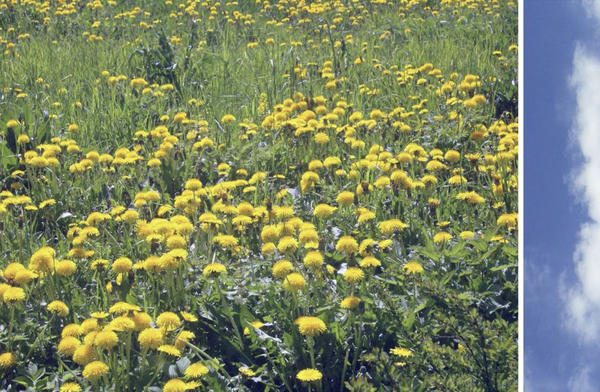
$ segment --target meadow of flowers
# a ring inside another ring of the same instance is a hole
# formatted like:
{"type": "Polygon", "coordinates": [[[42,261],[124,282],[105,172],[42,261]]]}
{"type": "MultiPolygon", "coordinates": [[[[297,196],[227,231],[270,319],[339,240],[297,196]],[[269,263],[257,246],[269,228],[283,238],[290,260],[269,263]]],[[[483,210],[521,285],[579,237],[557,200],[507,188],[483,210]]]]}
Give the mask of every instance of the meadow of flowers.
{"type": "Polygon", "coordinates": [[[515,0],[243,0],[71,1],[0,0],[0,377],[0,390],[57,391],[515,391],[517,387],[518,89],[517,5],[515,0]]]}

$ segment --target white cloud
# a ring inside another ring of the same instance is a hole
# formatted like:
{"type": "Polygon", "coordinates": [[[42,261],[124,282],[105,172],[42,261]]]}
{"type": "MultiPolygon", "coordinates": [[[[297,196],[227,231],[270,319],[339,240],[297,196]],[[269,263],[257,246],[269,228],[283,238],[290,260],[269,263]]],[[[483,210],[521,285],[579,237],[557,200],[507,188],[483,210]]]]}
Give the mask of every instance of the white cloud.
{"type": "MultiPolygon", "coordinates": [[[[578,148],[583,159],[582,165],[576,170],[574,182],[574,193],[578,195],[584,203],[590,220],[581,226],[574,256],[577,283],[566,290],[567,317],[564,322],[585,341],[597,340],[600,336],[600,60],[582,46],[578,46],[575,51],[573,63],[573,71],[570,82],[576,97],[576,110],[572,133],[574,143],[578,148]]],[[[589,9],[600,19],[600,1],[588,2],[589,9]]]]}
{"type": "Polygon", "coordinates": [[[583,4],[588,14],[588,16],[594,17],[595,19],[600,20],[600,1],[598,0],[582,0],[583,4]]]}
{"type": "Polygon", "coordinates": [[[569,379],[568,386],[570,392],[596,392],[597,390],[592,381],[590,376],[591,370],[590,366],[585,366],[579,369],[578,369],[576,373],[569,379]]]}

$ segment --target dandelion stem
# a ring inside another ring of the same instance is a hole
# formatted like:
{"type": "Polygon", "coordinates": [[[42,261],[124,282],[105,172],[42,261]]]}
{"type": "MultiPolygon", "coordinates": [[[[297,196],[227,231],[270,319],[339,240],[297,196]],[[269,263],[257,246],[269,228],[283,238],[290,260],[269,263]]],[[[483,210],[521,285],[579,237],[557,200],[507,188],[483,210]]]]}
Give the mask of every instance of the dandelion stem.
{"type": "Polygon", "coordinates": [[[350,349],[349,346],[346,350],[345,356],[344,359],[343,367],[340,380],[340,392],[343,392],[344,386],[345,372],[346,374],[348,360],[349,358],[350,349]]]}

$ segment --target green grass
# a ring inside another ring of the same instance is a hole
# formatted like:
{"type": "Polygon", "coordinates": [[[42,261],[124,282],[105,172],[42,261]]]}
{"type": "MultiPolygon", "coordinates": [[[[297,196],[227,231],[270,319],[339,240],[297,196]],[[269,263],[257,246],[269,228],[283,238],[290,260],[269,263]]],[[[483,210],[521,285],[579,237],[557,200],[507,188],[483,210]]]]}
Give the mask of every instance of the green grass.
{"type": "Polygon", "coordinates": [[[517,175],[518,171],[517,54],[517,7],[512,1],[332,1],[146,2],[122,1],[114,4],[79,1],[48,6],[0,1],[0,47],[4,52],[0,74],[0,217],[0,388],[47,390],[74,381],[84,390],[176,391],[179,380],[192,390],[309,390],[504,391],[517,389],[517,175]],[[115,311],[92,328],[93,312],[106,312],[120,300],[139,307],[142,317],[126,311],[127,318],[147,317],[132,330],[117,328],[118,344],[109,350],[93,338],[93,330],[115,329],[115,311]],[[107,374],[95,380],[85,362],[67,348],[69,331],[79,328],[76,341],[109,367],[107,374]],[[160,327],[164,345],[178,345],[176,357],[147,346],[139,339],[142,329],[160,327]],[[296,291],[282,287],[287,278],[272,267],[285,259],[305,278],[305,287],[296,291]],[[296,321],[302,316],[319,316],[327,329],[313,337],[301,333],[296,321]],[[184,373],[193,362],[209,369],[195,385],[184,373]],[[322,379],[306,383],[297,378],[299,370],[319,369],[322,379]],[[319,250],[324,265],[309,267],[303,260],[310,250],[319,250]],[[361,247],[347,252],[338,247],[341,236],[352,236],[361,247]],[[167,311],[176,313],[181,322],[173,331],[161,325],[167,311]],[[68,315],[53,314],[46,305],[56,300],[69,307],[68,315]],[[331,216],[313,216],[319,203],[337,207],[331,216]],[[347,206],[335,201],[343,190],[355,193],[347,206]],[[210,263],[221,263],[227,272],[217,276],[209,274],[210,263]],[[365,276],[355,283],[345,271],[359,267],[365,276]],[[345,309],[348,296],[361,299],[357,308],[345,309]],[[188,179],[200,179],[203,188],[192,192],[188,179]],[[224,236],[234,236],[236,244],[215,243],[224,236]],[[114,262],[123,256],[131,260],[133,267],[114,262]],[[134,77],[146,81],[144,88],[132,85],[134,77]],[[93,221],[97,212],[106,214],[106,221],[93,221]],[[176,340],[181,332],[190,336],[186,343],[176,340]],[[72,260],[76,268],[72,272],[62,260],[72,260]],[[330,167],[321,167],[333,157],[340,159],[330,167]],[[364,265],[373,256],[381,266],[364,265]],[[143,195],[153,190],[158,200],[143,195]],[[260,330],[248,325],[261,320],[260,330]],[[283,244],[298,242],[288,251],[283,244]],[[30,141],[15,141],[26,134],[30,141]]]}

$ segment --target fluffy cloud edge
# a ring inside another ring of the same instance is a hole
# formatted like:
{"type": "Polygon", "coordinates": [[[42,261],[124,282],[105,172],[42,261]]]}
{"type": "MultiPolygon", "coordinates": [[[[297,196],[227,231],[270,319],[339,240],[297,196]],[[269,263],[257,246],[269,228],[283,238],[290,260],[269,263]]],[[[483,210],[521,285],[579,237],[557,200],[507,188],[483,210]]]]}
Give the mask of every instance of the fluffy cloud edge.
{"type": "MultiPolygon", "coordinates": [[[[577,281],[571,285],[563,285],[562,289],[566,307],[564,322],[568,329],[574,331],[581,340],[588,342],[600,339],[600,260],[598,256],[600,252],[600,93],[600,59],[584,46],[578,45],[574,53],[572,74],[569,82],[576,99],[576,109],[571,134],[574,144],[581,154],[582,162],[575,170],[572,185],[573,194],[581,198],[588,212],[589,221],[581,225],[573,257],[577,281]]],[[[589,2],[588,10],[600,19],[600,1],[589,2]]]]}

